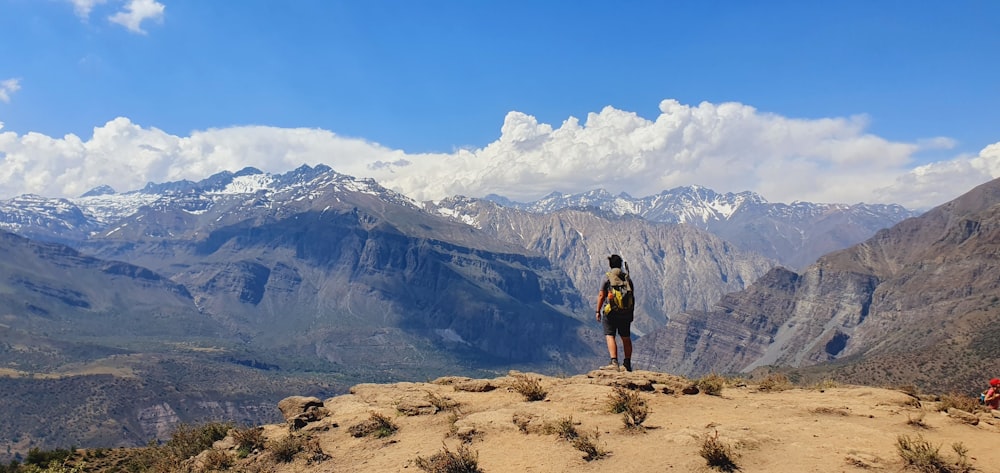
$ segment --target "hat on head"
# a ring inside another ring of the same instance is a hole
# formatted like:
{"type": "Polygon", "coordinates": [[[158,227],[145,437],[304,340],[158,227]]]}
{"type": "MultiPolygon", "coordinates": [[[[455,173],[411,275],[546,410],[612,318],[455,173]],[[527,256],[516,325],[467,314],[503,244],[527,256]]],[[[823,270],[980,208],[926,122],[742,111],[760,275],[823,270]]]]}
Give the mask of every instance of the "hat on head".
{"type": "Polygon", "coordinates": [[[618,267],[620,268],[622,264],[622,257],[616,254],[613,254],[608,257],[610,267],[618,267]]]}
{"type": "Polygon", "coordinates": [[[990,385],[992,386],[996,386],[1000,385],[1000,379],[996,378],[994,378],[990,380],[990,385]]]}

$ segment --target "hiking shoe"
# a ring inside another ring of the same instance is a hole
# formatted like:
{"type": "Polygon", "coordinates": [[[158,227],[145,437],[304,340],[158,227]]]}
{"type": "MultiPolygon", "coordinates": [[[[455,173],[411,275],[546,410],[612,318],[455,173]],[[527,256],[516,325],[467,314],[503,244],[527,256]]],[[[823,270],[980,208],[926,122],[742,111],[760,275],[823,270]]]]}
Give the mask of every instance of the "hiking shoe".
{"type": "Polygon", "coordinates": [[[619,371],[619,364],[617,360],[612,360],[610,363],[602,367],[602,369],[617,371],[619,371]]]}
{"type": "Polygon", "coordinates": [[[632,368],[630,359],[624,359],[623,362],[623,366],[627,372],[632,372],[633,370],[632,368]]]}

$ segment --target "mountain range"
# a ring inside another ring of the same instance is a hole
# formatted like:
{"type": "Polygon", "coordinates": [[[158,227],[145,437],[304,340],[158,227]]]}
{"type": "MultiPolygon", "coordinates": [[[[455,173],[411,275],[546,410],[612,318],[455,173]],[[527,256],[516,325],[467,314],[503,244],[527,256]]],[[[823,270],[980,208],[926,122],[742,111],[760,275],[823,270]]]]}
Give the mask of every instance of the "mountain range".
{"type": "Polygon", "coordinates": [[[1000,316],[1000,179],[979,186],[952,201],[879,232],[860,244],[826,255],[799,274],[778,266],[745,290],[725,295],[711,310],[677,314],[665,326],[641,339],[640,359],[650,368],[682,373],[736,372],[773,367],[797,368],[797,376],[824,376],[862,384],[910,385],[938,392],[970,392],[994,375],[1000,356],[998,340],[1000,316]]]}
{"type": "MultiPolygon", "coordinates": [[[[0,283],[0,292],[11,301],[1,329],[5,335],[2,385],[11,395],[0,410],[25,409],[24,397],[43,383],[58,385],[50,402],[66,411],[78,404],[103,406],[111,400],[84,401],[101,384],[125,385],[114,409],[88,407],[75,415],[73,425],[108,425],[98,433],[70,429],[64,434],[38,430],[35,418],[15,418],[1,439],[14,446],[67,443],[143,443],[171,423],[215,416],[267,421],[259,405],[273,405],[282,394],[336,394],[354,382],[412,380],[444,375],[493,374],[515,368],[554,373],[588,370],[606,357],[598,324],[592,319],[594,298],[610,253],[624,254],[637,285],[636,343],[677,346],[675,327],[695,314],[711,312],[718,302],[813,260],[822,253],[845,248],[915,213],[890,205],[770,204],[752,193],[718,194],[701,187],[680,188],[642,199],[598,191],[572,196],[554,194],[528,205],[499,198],[473,199],[458,196],[436,202],[418,202],[369,180],[342,175],[326,166],[303,167],[275,176],[252,168],[217,174],[203,180],[162,183],[119,194],[105,185],[72,200],[23,195],[0,203],[0,228],[10,231],[0,243],[14,253],[0,283]]],[[[688,365],[683,355],[642,359],[650,366],[668,363],[692,373],[709,365],[688,365]]]]}

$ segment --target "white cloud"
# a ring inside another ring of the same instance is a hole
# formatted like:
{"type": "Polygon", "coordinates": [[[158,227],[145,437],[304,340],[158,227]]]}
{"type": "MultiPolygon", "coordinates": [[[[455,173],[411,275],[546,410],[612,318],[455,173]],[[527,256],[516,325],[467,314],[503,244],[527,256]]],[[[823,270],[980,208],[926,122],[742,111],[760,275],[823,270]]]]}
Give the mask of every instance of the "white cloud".
{"type": "Polygon", "coordinates": [[[892,142],[865,132],[866,116],[804,120],[763,113],[740,103],[685,105],[666,99],[654,120],[610,107],[588,115],[583,122],[571,116],[556,128],[522,112],[509,112],[502,125],[500,138],[484,147],[445,154],[409,154],[362,140],[345,138],[327,130],[262,127],[237,127],[199,131],[182,138],[120,118],[94,129],[93,136],[86,141],[72,134],[58,139],[39,134],[0,133],[0,198],[28,192],[52,196],[75,196],[104,183],[122,191],[140,188],[148,182],[204,178],[213,173],[253,166],[269,172],[285,172],[302,164],[327,164],[340,172],[360,177],[373,177],[382,184],[424,201],[453,195],[482,196],[492,192],[519,200],[533,200],[553,191],[578,192],[599,188],[645,197],[676,186],[699,184],[721,192],[756,191],[772,202],[891,202],[921,209],[944,202],[1000,174],[1000,142],[973,156],[961,156],[917,167],[912,156],[923,149],[947,149],[955,144],[945,138],[931,138],[915,143],[892,142]]]}
{"type": "Polygon", "coordinates": [[[154,0],[129,0],[125,7],[125,9],[109,17],[110,22],[122,25],[132,32],[143,34],[147,33],[141,27],[142,22],[146,20],[162,21],[165,9],[164,5],[154,0]]]}
{"type": "Polygon", "coordinates": [[[0,81],[0,102],[9,103],[11,98],[12,94],[20,89],[20,83],[19,79],[12,78],[0,81]]]}
{"type": "Polygon", "coordinates": [[[106,3],[107,0],[68,0],[74,7],[75,12],[80,18],[85,20],[88,19],[91,12],[94,7],[101,4],[106,3]]]}
{"type": "MultiPolygon", "coordinates": [[[[116,3],[121,5],[121,10],[107,18],[111,22],[120,25],[135,33],[146,35],[146,31],[142,29],[142,23],[147,20],[162,21],[165,11],[165,5],[154,0],[115,0],[116,3]]],[[[96,6],[105,4],[109,0],[65,0],[73,5],[76,15],[86,22],[96,6]]]]}

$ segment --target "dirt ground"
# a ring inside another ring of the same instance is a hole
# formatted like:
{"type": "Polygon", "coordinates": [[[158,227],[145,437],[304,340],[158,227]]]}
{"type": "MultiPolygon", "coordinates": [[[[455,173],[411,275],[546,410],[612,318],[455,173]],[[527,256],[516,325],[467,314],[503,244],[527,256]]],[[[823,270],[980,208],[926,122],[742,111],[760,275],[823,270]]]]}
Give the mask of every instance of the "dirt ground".
{"type": "MultiPolygon", "coordinates": [[[[328,458],[316,462],[299,455],[292,463],[278,463],[277,472],[421,472],[417,458],[428,459],[446,449],[454,453],[464,448],[477,457],[479,470],[490,473],[555,472],[714,472],[700,452],[710,437],[731,450],[730,457],[741,472],[834,472],[901,471],[905,465],[896,447],[900,436],[927,441],[948,461],[958,461],[952,445],[960,443],[976,472],[1000,472],[1000,420],[988,412],[965,416],[938,411],[939,403],[928,396],[917,397],[902,391],[859,386],[833,386],[764,391],[757,384],[726,385],[718,395],[681,393],[693,381],[661,373],[638,371],[631,373],[598,370],[586,374],[559,378],[520,372],[489,380],[444,378],[428,383],[364,384],[353,387],[351,393],[322,401],[329,415],[306,425],[294,434],[312,436],[328,458]],[[649,411],[639,429],[627,429],[622,415],[608,412],[615,385],[636,390],[649,411]],[[595,460],[586,460],[584,451],[553,432],[553,426],[571,419],[573,428],[607,455],[595,460]],[[384,438],[352,436],[351,427],[370,419],[374,411],[397,425],[398,431],[384,438]],[[534,380],[547,393],[542,401],[528,401],[513,385],[524,380],[534,380]]],[[[288,425],[271,425],[264,432],[271,440],[290,435],[288,425]]]]}

